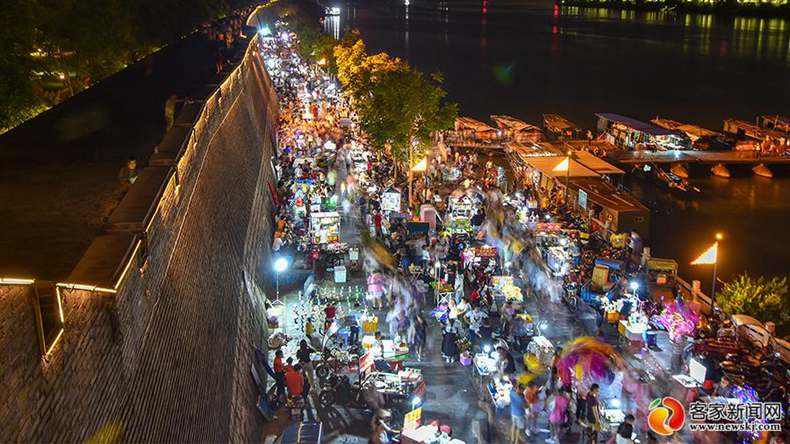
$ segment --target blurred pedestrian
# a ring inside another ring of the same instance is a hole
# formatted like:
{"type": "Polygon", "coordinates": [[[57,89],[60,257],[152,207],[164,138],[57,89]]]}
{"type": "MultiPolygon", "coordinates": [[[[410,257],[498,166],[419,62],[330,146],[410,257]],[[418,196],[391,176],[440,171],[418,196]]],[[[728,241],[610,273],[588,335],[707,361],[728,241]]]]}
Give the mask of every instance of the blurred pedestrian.
{"type": "Polygon", "coordinates": [[[124,189],[128,190],[137,179],[139,174],[137,167],[137,161],[135,157],[129,157],[124,167],[120,170],[119,175],[119,180],[124,189]]]}
{"type": "Polygon", "coordinates": [[[164,110],[164,116],[166,125],[165,132],[167,132],[173,127],[174,123],[175,109],[178,98],[178,94],[171,94],[168,98],[165,103],[164,110]]]}

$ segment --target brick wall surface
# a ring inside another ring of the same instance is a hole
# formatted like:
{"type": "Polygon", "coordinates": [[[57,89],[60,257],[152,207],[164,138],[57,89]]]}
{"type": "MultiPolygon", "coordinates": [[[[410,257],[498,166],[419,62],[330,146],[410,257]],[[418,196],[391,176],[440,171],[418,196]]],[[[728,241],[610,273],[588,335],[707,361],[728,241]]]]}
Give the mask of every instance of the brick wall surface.
{"type": "Polygon", "coordinates": [[[0,285],[0,395],[6,402],[0,403],[0,442],[70,442],[86,440],[107,424],[119,424],[125,442],[204,442],[251,441],[257,439],[261,420],[254,407],[256,393],[250,374],[254,346],[264,346],[266,333],[261,290],[266,285],[272,226],[273,201],[267,182],[276,183],[270,163],[276,144],[277,100],[257,51],[250,50],[238,68],[206,104],[203,117],[196,126],[187,151],[177,166],[180,187],[173,180],[166,190],[158,212],[147,231],[149,258],[143,272],[133,263],[117,294],[63,290],[65,334],[48,358],[41,359],[29,287],[0,285]]]}

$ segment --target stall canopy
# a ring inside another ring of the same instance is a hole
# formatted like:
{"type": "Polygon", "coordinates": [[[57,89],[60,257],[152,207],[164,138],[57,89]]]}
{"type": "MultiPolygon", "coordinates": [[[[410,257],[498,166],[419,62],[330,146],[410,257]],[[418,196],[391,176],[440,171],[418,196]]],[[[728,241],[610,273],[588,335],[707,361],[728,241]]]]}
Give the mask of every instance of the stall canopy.
{"type": "Polygon", "coordinates": [[[649,212],[647,208],[638,201],[629,195],[622,192],[600,180],[587,178],[581,178],[571,181],[571,189],[582,189],[587,193],[589,201],[618,212],[623,212],[638,211],[649,212]]]}
{"type": "Polygon", "coordinates": [[[540,128],[510,116],[502,115],[490,115],[491,119],[502,129],[509,129],[517,131],[540,131],[540,128]]]}
{"type": "Polygon", "coordinates": [[[592,170],[601,175],[624,174],[624,171],[601,159],[585,151],[577,151],[573,153],[575,162],[582,164],[585,167],[592,170]]]}
{"type": "Polygon", "coordinates": [[[532,157],[524,161],[539,171],[544,175],[554,178],[563,178],[567,176],[571,178],[594,177],[599,177],[600,174],[571,158],[568,170],[558,171],[554,170],[568,158],[565,156],[545,156],[543,157],[532,157]]]}
{"type": "Polygon", "coordinates": [[[564,151],[544,142],[538,143],[532,143],[526,144],[515,142],[506,143],[505,149],[507,153],[526,157],[543,156],[548,156],[562,154],[564,151]]]}

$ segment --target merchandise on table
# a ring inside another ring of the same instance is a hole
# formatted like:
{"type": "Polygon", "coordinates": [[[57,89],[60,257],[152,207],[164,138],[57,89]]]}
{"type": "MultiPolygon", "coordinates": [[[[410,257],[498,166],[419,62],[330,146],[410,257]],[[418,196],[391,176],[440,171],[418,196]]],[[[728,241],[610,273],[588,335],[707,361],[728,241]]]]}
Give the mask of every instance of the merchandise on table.
{"type": "MultiPolygon", "coordinates": [[[[389,361],[404,360],[408,359],[409,351],[408,345],[400,338],[396,338],[396,340],[386,339],[382,340],[383,354],[379,358],[389,361]]],[[[364,350],[370,350],[373,346],[375,342],[375,336],[372,334],[364,334],[361,339],[361,342],[364,350]]]]}
{"type": "Polygon", "coordinates": [[[498,409],[502,409],[510,405],[510,393],[512,389],[512,383],[509,381],[493,380],[487,385],[494,404],[498,409]]]}
{"type": "Polygon", "coordinates": [[[527,313],[516,313],[513,318],[513,336],[532,336],[534,333],[534,323],[532,317],[527,313]]]}
{"type": "Polygon", "coordinates": [[[484,376],[488,376],[496,371],[496,359],[490,356],[496,352],[492,352],[488,353],[477,353],[474,357],[473,361],[475,366],[475,368],[479,375],[484,376]]]}
{"type": "Polygon", "coordinates": [[[492,284],[491,289],[494,301],[499,302],[507,301],[516,302],[523,302],[523,295],[520,287],[514,285],[514,276],[492,276],[491,281],[492,284]]]}
{"type": "Polygon", "coordinates": [[[292,213],[295,218],[300,219],[306,215],[309,201],[309,197],[314,187],[314,179],[296,179],[292,187],[293,195],[291,202],[292,213]]]}
{"type": "Polygon", "coordinates": [[[622,409],[614,408],[605,408],[601,410],[601,418],[604,422],[603,426],[610,429],[617,426],[625,421],[625,414],[622,409]]]}
{"type": "Polygon", "coordinates": [[[624,337],[630,341],[640,342],[644,340],[644,334],[649,328],[648,323],[633,324],[626,320],[619,321],[618,330],[624,337]]]}
{"type": "Polygon", "coordinates": [[[546,366],[550,365],[555,349],[553,345],[546,337],[541,335],[542,336],[534,336],[527,347],[527,351],[537,357],[540,363],[546,366]]]}
{"type": "Polygon", "coordinates": [[[310,224],[310,232],[313,243],[319,245],[324,245],[331,243],[339,242],[339,231],[340,215],[336,212],[319,212],[315,213],[311,213],[310,224]]]}
{"type": "Polygon", "coordinates": [[[406,430],[402,433],[401,440],[402,444],[465,444],[464,441],[454,438],[440,432],[437,427],[429,425],[425,425],[413,430],[406,430]]]}

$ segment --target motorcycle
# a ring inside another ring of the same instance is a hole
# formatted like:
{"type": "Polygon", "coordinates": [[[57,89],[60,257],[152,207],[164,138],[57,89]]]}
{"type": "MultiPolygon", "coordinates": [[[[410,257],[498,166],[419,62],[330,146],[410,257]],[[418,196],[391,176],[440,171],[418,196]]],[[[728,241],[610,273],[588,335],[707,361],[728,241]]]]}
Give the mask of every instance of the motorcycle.
{"type": "Polygon", "coordinates": [[[320,405],[325,408],[338,403],[345,405],[354,405],[365,408],[366,404],[362,395],[362,384],[356,382],[352,384],[348,376],[343,375],[337,377],[335,386],[323,387],[318,398],[320,405]]]}
{"type": "Polygon", "coordinates": [[[573,313],[577,312],[578,306],[578,302],[579,286],[577,282],[565,282],[563,285],[563,293],[562,297],[563,303],[568,306],[569,310],[573,313]]]}
{"type": "Polygon", "coordinates": [[[300,395],[292,395],[287,398],[286,405],[287,410],[289,414],[289,421],[302,421],[303,417],[303,413],[305,405],[305,399],[300,395]]]}
{"type": "Polygon", "coordinates": [[[351,352],[337,348],[323,350],[323,359],[319,362],[315,363],[315,373],[321,381],[321,385],[332,386],[337,383],[337,373],[344,369],[351,369],[357,360],[351,352]]]}

